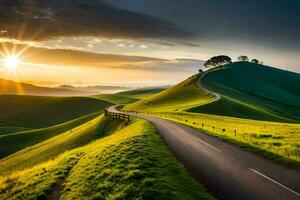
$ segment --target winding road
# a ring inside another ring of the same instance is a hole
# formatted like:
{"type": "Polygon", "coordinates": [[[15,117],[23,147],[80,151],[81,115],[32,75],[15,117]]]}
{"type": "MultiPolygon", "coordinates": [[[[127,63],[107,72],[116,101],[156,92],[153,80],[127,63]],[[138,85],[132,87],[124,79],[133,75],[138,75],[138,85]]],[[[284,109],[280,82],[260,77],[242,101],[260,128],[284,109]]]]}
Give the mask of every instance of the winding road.
{"type": "Polygon", "coordinates": [[[212,136],[206,134],[184,125],[171,121],[155,117],[140,114],[118,111],[114,105],[108,109],[111,112],[127,114],[132,116],[142,118],[150,122],[154,125],[164,141],[166,145],[185,166],[193,177],[200,183],[206,186],[211,193],[219,199],[223,199],[256,200],[289,200],[300,199],[300,172],[295,170],[285,168],[248,152],[242,150],[230,144],[212,136]]]}

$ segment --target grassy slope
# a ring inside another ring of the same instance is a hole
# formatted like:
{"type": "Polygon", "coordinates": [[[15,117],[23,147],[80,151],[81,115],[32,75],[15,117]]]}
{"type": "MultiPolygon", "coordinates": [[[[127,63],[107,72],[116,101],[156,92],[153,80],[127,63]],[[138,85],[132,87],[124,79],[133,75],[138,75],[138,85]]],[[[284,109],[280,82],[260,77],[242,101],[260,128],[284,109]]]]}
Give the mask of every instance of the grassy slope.
{"type": "Polygon", "coordinates": [[[157,94],[156,94],[132,104],[127,105],[123,108],[126,110],[150,111],[164,111],[183,110],[212,101],[215,97],[213,95],[206,92],[200,89],[196,85],[196,81],[198,78],[198,76],[193,76],[188,79],[175,86],[165,90],[157,94]]]}
{"type": "Polygon", "coordinates": [[[85,123],[70,130],[37,144],[26,148],[11,155],[1,160],[0,161],[0,174],[6,174],[18,169],[24,169],[25,167],[29,167],[41,162],[51,159],[63,152],[88,143],[89,142],[98,138],[103,137],[122,126],[123,122],[116,120],[110,122],[108,127],[108,121],[102,115],[95,118],[85,123]]]}
{"type": "Polygon", "coordinates": [[[150,96],[158,93],[161,92],[167,88],[146,88],[144,89],[139,89],[126,91],[117,93],[117,94],[121,94],[120,95],[134,98],[139,99],[143,99],[150,96]]]}
{"type": "Polygon", "coordinates": [[[174,200],[178,199],[212,199],[212,197],[205,192],[203,188],[192,179],[185,170],[183,166],[175,159],[165,147],[159,136],[148,122],[140,120],[136,120],[129,126],[119,131],[112,135],[96,141],[84,147],[67,152],[62,155],[57,159],[31,169],[16,173],[11,176],[0,178],[0,199],[46,199],[57,192],[57,186],[62,185],[63,181],[65,186],[59,195],[60,199],[127,199],[170,199],[174,200]]]}
{"type": "Polygon", "coordinates": [[[3,135],[5,135],[18,132],[32,130],[32,128],[21,127],[9,126],[2,126],[4,127],[0,127],[0,136],[3,135]]]}
{"type": "Polygon", "coordinates": [[[155,115],[194,127],[208,133],[238,145],[246,149],[264,156],[267,158],[277,161],[290,167],[300,169],[300,124],[286,123],[272,122],[253,120],[222,116],[214,115],[190,113],[186,112],[164,112],[160,113],[155,113],[155,115]]]}
{"type": "Polygon", "coordinates": [[[209,103],[200,105],[203,97],[195,95],[196,90],[200,90],[195,85],[197,78],[193,77],[178,85],[158,94],[141,101],[125,106],[125,110],[131,110],[143,112],[147,112],[151,114],[162,116],[207,131],[211,134],[215,135],[232,142],[246,147],[250,150],[263,155],[274,160],[277,160],[287,165],[299,167],[300,156],[300,128],[299,124],[281,123],[273,123],[267,121],[290,122],[296,123],[294,119],[300,112],[295,112],[297,105],[296,100],[300,91],[298,81],[298,75],[293,73],[266,67],[254,65],[250,63],[236,63],[224,69],[209,73],[204,79],[202,84],[206,86],[206,82],[210,75],[217,74],[219,79],[210,80],[211,91],[220,92],[212,86],[217,86],[225,91],[233,91],[228,89],[226,90],[222,87],[220,77],[229,82],[238,77],[236,81],[232,85],[236,87],[243,87],[245,91],[249,86],[249,90],[258,91],[259,96],[263,93],[264,97],[260,97],[253,95],[250,98],[248,90],[247,94],[240,89],[236,90],[228,96],[223,96],[217,101],[205,101],[209,103]],[[280,91],[287,96],[278,98],[277,103],[273,102],[280,91]],[[278,101],[285,101],[289,94],[292,99],[279,105],[278,101]],[[277,108],[277,105],[279,109],[283,109],[283,113],[274,112],[273,108],[277,108]],[[271,71],[271,77],[266,76],[269,70],[276,72],[276,78],[271,71]],[[269,93],[268,88],[272,93],[274,90],[277,95],[271,95],[271,97],[266,97],[269,93]],[[251,74],[250,77],[246,78],[238,73],[251,74]],[[258,78],[254,83],[249,85],[254,76],[258,78]],[[190,111],[195,112],[208,113],[209,115],[193,113],[190,111]],[[283,79],[292,79],[284,81],[285,83],[281,85],[279,81],[283,81],[283,79]],[[187,88],[183,87],[184,83],[189,83],[187,88]],[[265,121],[249,120],[249,118],[263,120],[265,121]],[[246,70],[258,71],[253,74],[246,70]],[[241,71],[230,75],[235,70],[241,71]],[[201,101],[197,103],[197,97],[201,101]],[[233,116],[235,117],[227,117],[223,115],[233,116]],[[206,124],[202,129],[202,123],[206,124]],[[281,72],[283,77],[279,77],[281,72]],[[225,133],[221,129],[226,129],[225,133]],[[269,98],[274,100],[265,100],[269,98]],[[194,105],[198,103],[198,107],[194,105]],[[289,107],[293,107],[292,111],[289,107]],[[290,103],[290,106],[285,105],[290,103]]]}
{"type": "Polygon", "coordinates": [[[202,113],[218,115],[228,116],[248,119],[252,119],[268,121],[289,122],[293,122],[295,121],[272,113],[260,108],[255,105],[250,105],[241,101],[227,97],[222,96],[218,101],[215,101],[208,104],[197,106],[187,110],[189,112],[198,113],[202,113]]]}
{"type": "MultiPolygon", "coordinates": [[[[234,100],[234,102],[241,102],[245,105],[257,110],[261,113],[269,114],[269,118],[265,115],[256,116],[256,114],[252,112],[247,113],[249,118],[274,121],[288,121],[287,119],[298,121],[300,120],[300,74],[289,72],[274,68],[247,62],[238,62],[226,66],[220,70],[214,71],[209,73],[203,77],[202,82],[204,87],[225,97],[230,97],[225,100],[234,100]]],[[[244,117],[239,114],[235,115],[230,110],[223,110],[229,104],[224,104],[224,100],[206,108],[202,108],[200,107],[193,110],[196,111],[210,113],[210,109],[216,106],[219,113],[215,110],[212,114],[220,114],[240,117],[244,117]]]]}
{"type": "Polygon", "coordinates": [[[76,118],[102,110],[108,106],[113,104],[108,102],[86,97],[47,97],[29,96],[7,95],[0,95],[0,127],[8,127],[6,126],[14,127],[37,128],[47,127],[68,121],[76,118]]]}
{"type": "Polygon", "coordinates": [[[45,128],[37,129],[21,132],[0,136],[0,158],[2,158],[6,156],[22,149],[28,146],[30,146],[41,142],[55,136],[65,132],[78,126],[94,118],[100,114],[99,112],[97,113],[89,114],[89,115],[78,118],[61,124],[45,128]]]}
{"type": "Polygon", "coordinates": [[[127,104],[135,102],[139,100],[139,99],[132,97],[119,94],[98,94],[100,95],[95,95],[91,97],[94,98],[110,102],[114,104],[127,104]]]}

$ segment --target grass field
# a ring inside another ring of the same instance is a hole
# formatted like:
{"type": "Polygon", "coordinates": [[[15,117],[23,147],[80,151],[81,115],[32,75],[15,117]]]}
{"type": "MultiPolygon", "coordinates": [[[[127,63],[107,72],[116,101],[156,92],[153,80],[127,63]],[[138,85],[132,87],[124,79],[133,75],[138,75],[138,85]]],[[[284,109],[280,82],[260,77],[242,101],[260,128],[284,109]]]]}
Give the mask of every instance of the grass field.
{"type": "Polygon", "coordinates": [[[138,99],[143,99],[158,93],[163,91],[168,88],[146,88],[142,89],[138,89],[125,91],[117,93],[118,94],[124,96],[130,97],[138,99]]]}
{"type": "Polygon", "coordinates": [[[89,115],[78,118],[61,124],[45,128],[37,129],[9,134],[0,136],[0,158],[2,158],[18,151],[26,147],[37,144],[52,137],[53,137],[70,130],[87,122],[100,115],[100,112],[96,113],[90,114],[89,115]]]}
{"type": "Polygon", "coordinates": [[[290,119],[283,117],[277,115],[262,109],[256,106],[250,105],[245,103],[238,100],[227,97],[222,96],[218,101],[215,101],[207,104],[194,107],[186,110],[188,112],[197,113],[201,113],[228,116],[249,119],[253,119],[267,121],[292,122],[296,122],[292,119],[290,119]]]}
{"type": "Polygon", "coordinates": [[[111,135],[80,148],[64,153],[56,159],[30,169],[14,173],[6,177],[0,177],[0,199],[99,199],[170,199],[174,200],[189,199],[213,199],[210,195],[206,193],[202,186],[196,183],[189,175],[184,168],[170,153],[165,147],[159,136],[155,131],[154,127],[147,122],[142,120],[134,120],[130,125],[116,132],[111,135]]]}
{"type": "Polygon", "coordinates": [[[81,146],[90,142],[94,140],[105,136],[118,129],[123,125],[122,121],[116,120],[108,122],[103,115],[95,118],[85,123],[67,131],[49,139],[37,144],[23,149],[1,160],[0,161],[0,174],[7,174],[15,170],[19,169],[23,169],[27,167],[33,166],[39,163],[47,160],[52,159],[56,156],[68,150],[81,146]]]}
{"type": "Polygon", "coordinates": [[[288,166],[300,169],[300,124],[288,123],[271,122],[228,117],[224,116],[201,114],[182,112],[164,112],[160,113],[150,113],[153,115],[179,122],[201,130],[207,132],[207,133],[221,138],[238,145],[241,147],[264,156],[268,158],[279,162],[288,166]]]}
{"type": "Polygon", "coordinates": [[[100,95],[95,95],[91,97],[94,98],[102,100],[113,103],[114,104],[127,104],[135,102],[139,100],[139,99],[132,97],[124,95],[118,94],[98,94],[100,95]]]}
{"type": "Polygon", "coordinates": [[[124,109],[127,110],[150,111],[166,111],[183,110],[200,105],[213,101],[215,97],[211,94],[204,91],[200,89],[196,86],[196,81],[199,76],[195,75],[177,85],[163,91],[159,93],[146,98],[134,103],[125,106],[124,109]]]}
{"type": "Polygon", "coordinates": [[[51,126],[65,122],[86,115],[96,112],[101,111],[112,104],[108,102],[91,98],[85,97],[49,97],[29,96],[7,95],[0,95],[0,127],[12,127],[35,128],[42,128],[51,126]]]}
{"type": "MultiPolygon", "coordinates": [[[[269,121],[286,121],[279,118],[286,118],[291,120],[289,121],[300,122],[300,74],[290,72],[270,67],[247,62],[237,62],[232,64],[224,66],[221,70],[216,70],[205,75],[202,80],[202,84],[205,88],[229,98],[242,103],[265,113],[270,113],[270,117],[269,121]],[[275,119],[276,115],[279,119],[275,119]]],[[[261,119],[251,113],[249,113],[249,118],[261,119]]],[[[231,115],[227,111],[224,115],[231,115]]],[[[262,120],[267,120],[264,116],[262,120]]]]}

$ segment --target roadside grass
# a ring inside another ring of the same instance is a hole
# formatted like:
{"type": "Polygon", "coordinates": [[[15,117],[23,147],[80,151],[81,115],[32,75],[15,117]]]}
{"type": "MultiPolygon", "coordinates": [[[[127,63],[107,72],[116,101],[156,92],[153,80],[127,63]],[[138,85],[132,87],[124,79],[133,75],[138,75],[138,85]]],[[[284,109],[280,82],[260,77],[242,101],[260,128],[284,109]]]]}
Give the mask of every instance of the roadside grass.
{"type": "Polygon", "coordinates": [[[83,116],[100,111],[102,111],[109,106],[113,104],[105,101],[87,97],[49,97],[33,96],[11,95],[0,95],[0,127],[7,127],[7,126],[31,128],[42,128],[51,126],[66,122],[77,118],[83,116]]]}
{"type": "Polygon", "coordinates": [[[97,95],[91,96],[91,98],[95,98],[101,100],[102,100],[113,103],[114,104],[127,104],[135,102],[139,100],[139,99],[132,97],[119,94],[101,94],[97,95]]]}
{"type": "Polygon", "coordinates": [[[62,133],[66,132],[91,120],[97,116],[101,115],[101,111],[96,113],[90,114],[61,124],[45,128],[31,130],[14,133],[9,134],[0,136],[0,159],[5,157],[22,149],[29,146],[37,144],[52,137],[56,136],[62,133]]]}
{"type": "Polygon", "coordinates": [[[65,153],[54,160],[24,171],[16,172],[9,176],[0,178],[0,199],[46,199],[52,194],[56,192],[55,189],[58,183],[64,180],[63,187],[59,199],[122,199],[170,199],[174,200],[189,199],[213,199],[200,184],[196,183],[181,164],[176,160],[166,148],[152,125],[148,122],[136,118],[130,125],[104,138],[84,146],[65,153]]]}
{"type": "Polygon", "coordinates": [[[138,89],[125,91],[117,93],[115,93],[123,96],[125,96],[130,97],[138,99],[143,99],[155,94],[156,94],[163,91],[167,89],[167,87],[165,88],[150,88],[138,89]]]}
{"type": "Polygon", "coordinates": [[[58,155],[66,151],[86,144],[96,139],[103,137],[120,128],[125,122],[119,120],[115,120],[112,122],[101,115],[87,122],[49,139],[37,144],[23,149],[5,158],[0,160],[0,175],[7,174],[13,171],[22,169],[33,166],[39,163],[52,159],[58,155]]]}
{"type": "Polygon", "coordinates": [[[197,87],[196,82],[198,78],[198,75],[195,75],[182,82],[177,85],[163,91],[159,93],[146,98],[139,101],[125,106],[124,110],[152,111],[160,111],[158,112],[167,111],[184,110],[193,107],[207,103],[213,101],[215,97],[211,94],[197,87]]]}
{"type": "Polygon", "coordinates": [[[164,112],[160,113],[150,112],[149,114],[174,121],[187,125],[223,139],[237,145],[242,148],[278,162],[292,168],[300,169],[300,124],[286,123],[273,122],[253,120],[229,117],[214,115],[190,113],[186,112],[164,112]]]}

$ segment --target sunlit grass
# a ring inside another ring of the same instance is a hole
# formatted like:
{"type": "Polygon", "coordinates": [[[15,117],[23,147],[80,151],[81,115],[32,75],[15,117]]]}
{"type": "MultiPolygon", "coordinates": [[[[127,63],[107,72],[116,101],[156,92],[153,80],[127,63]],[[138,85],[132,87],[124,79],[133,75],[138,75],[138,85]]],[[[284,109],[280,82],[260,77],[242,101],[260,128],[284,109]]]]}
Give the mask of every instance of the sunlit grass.
{"type": "Polygon", "coordinates": [[[146,98],[134,103],[125,106],[124,109],[127,110],[151,111],[158,111],[160,112],[165,111],[184,110],[203,104],[213,101],[216,98],[211,94],[205,91],[200,89],[196,86],[196,82],[199,76],[195,75],[175,86],[171,88],[165,90],[159,93],[146,98]]]}
{"type": "Polygon", "coordinates": [[[222,138],[249,149],[254,151],[263,150],[260,153],[272,159],[277,160],[290,165],[296,166],[300,168],[300,124],[283,123],[252,120],[229,117],[213,115],[182,112],[167,112],[157,113],[151,112],[150,114],[182,123],[203,130],[208,133],[222,138]],[[270,152],[270,154],[265,154],[266,152],[270,152]]]}
{"type": "Polygon", "coordinates": [[[59,180],[65,180],[64,187],[59,199],[168,199],[172,200],[191,199],[213,199],[210,195],[206,193],[202,186],[196,183],[179,162],[171,154],[166,148],[152,125],[145,121],[141,120],[134,120],[130,125],[116,132],[111,135],[80,148],[65,153],[54,160],[24,171],[14,173],[10,176],[0,178],[0,199],[45,199],[52,193],[56,185],[59,180]]]}

